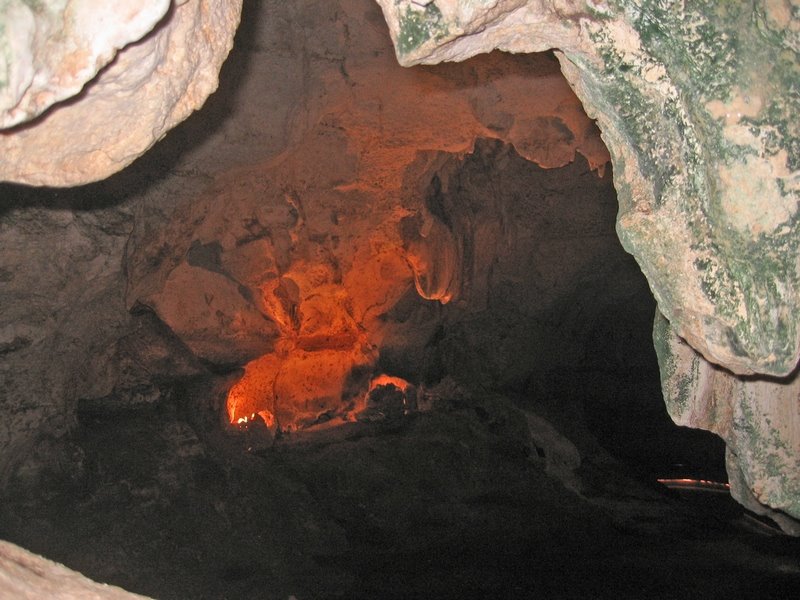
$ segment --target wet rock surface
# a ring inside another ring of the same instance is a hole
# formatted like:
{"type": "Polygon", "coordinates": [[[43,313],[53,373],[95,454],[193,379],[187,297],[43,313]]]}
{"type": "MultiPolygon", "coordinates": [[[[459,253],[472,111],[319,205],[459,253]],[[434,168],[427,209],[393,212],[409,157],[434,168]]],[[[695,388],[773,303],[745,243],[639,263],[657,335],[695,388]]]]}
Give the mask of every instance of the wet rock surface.
{"type": "Polygon", "coordinates": [[[571,454],[574,460],[562,461],[571,442],[552,426],[503,397],[447,393],[444,386],[426,410],[368,423],[352,423],[341,428],[280,435],[271,446],[253,450],[244,434],[222,431],[194,388],[149,407],[82,414],[80,427],[70,436],[51,440],[41,459],[48,472],[36,481],[17,477],[0,510],[0,536],[63,563],[89,577],[157,598],[481,598],[485,597],[602,598],[749,597],[784,599],[800,582],[799,542],[753,524],[733,502],[718,497],[682,498],[653,483],[630,479],[607,454],[571,454]],[[551,456],[560,462],[560,474],[547,466],[551,456]],[[538,423],[531,428],[526,414],[538,423]]]}

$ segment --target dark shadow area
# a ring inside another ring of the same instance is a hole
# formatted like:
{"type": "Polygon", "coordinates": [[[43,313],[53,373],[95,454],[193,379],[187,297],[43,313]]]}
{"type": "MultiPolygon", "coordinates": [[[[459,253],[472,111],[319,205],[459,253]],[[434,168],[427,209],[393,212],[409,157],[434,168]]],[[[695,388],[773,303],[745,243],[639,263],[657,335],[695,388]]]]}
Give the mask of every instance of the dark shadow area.
{"type": "Polygon", "coordinates": [[[520,410],[501,396],[439,395],[431,410],[373,424],[360,423],[312,436],[283,436],[269,450],[254,452],[247,438],[225,433],[197,408],[212,382],[177,390],[172,400],[124,415],[87,413],[73,436],[50,444],[48,451],[71,455],[70,470],[48,478],[35,490],[22,488],[0,508],[0,536],[59,561],[91,577],[164,600],[199,598],[275,599],[348,598],[564,598],[653,599],[754,597],[784,600],[800,585],[799,542],[753,528],[738,506],[720,497],[685,499],[632,480],[616,467],[585,465],[577,495],[544,471],[544,460],[519,426],[520,410]]]}
{"type": "MultiPolygon", "coordinates": [[[[425,208],[445,233],[438,237],[456,240],[418,250],[431,265],[426,282],[455,281],[459,289],[455,298],[443,305],[421,299],[413,290],[384,317],[392,332],[381,350],[380,370],[417,382],[436,383],[449,376],[471,389],[502,393],[549,419],[589,459],[605,451],[643,478],[651,480],[676,468],[710,479],[726,481],[723,441],[712,433],[675,426],[665,409],[652,334],[656,303],[636,260],[622,249],[615,232],[617,204],[610,166],[602,178],[592,172],[579,154],[571,164],[557,169],[543,169],[519,156],[513,147],[491,140],[477,140],[474,153],[451,160],[431,176],[425,208]],[[450,253],[460,261],[455,273],[443,262],[447,243],[455,247],[450,253]]],[[[423,238],[414,236],[414,223],[405,224],[412,253],[423,238]]],[[[423,243],[437,244],[431,232],[423,243]]]]}

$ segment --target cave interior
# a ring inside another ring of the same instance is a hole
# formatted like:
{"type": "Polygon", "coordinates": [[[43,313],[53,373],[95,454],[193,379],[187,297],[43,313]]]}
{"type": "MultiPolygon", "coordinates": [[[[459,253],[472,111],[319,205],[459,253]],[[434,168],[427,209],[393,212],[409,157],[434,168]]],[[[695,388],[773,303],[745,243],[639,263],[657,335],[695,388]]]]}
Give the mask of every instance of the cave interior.
{"type": "Polygon", "coordinates": [[[49,333],[33,343],[1,346],[6,397],[1,405],[12,427],[32,410],[36,424],[10,442],[0,477],[0,536],[100,581],[156,598],[731,598],[783,598],[800,584],[800,545],[733,502],[725,492],[725,445],[715,434],[673,425],[664,405],[652,334],[656,303],[636,261],[621,246],[614,227],[618,209],[611,166],[599,132],[566,83],[552,54],[514,55],[497,52],[462,62],[404,69],[397,65],[379,8],[367,0],[332,2],[246,2],[233,50],[222,70],[220,88],[203,107],[130,167],[104,181],[68,189],[0,185],[1,226],[24,251],[4,253],[0,285],[15,285],[4,309],[24,321],[48,314],[49,333]],[[663,485],[671,477],[716,482],[715,488],[691,491],[663,485]]]}

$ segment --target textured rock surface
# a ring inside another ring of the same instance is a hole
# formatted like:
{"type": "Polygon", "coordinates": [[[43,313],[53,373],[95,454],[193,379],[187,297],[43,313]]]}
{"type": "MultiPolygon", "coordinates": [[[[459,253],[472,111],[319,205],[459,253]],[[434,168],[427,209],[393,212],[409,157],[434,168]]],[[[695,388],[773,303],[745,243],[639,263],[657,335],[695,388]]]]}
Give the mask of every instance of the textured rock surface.
{"type": "Polygon", "coordinates": [[[744,379],[709,363],[671,330],[665,318],[658,316],[653,333],[662,370],[664,398],[672,418],[679,424],[713,431],[725,440],[727,445],[727,467],[733,496],[750,509],[763,514],[768,514],[789,532],[800,536],[800,524],[786,516],[797,518],[800,513],[800,413],[797,406],[800,395],[800,377],[744,379]]]}
{"type": "Polygon", "coordinates": [[[797,205],[800,182],[797,127],[800,23],[795,2],[757,2],[709,9],[707,5],[686,6],[677,2],[555,2],[543,8],[537,1],[469,2],[446,0],[425,3],[381,0],[400,60],[405,65],[461,59],[497,48],[520,52],[560,47],[562,68],[591,115],[597,118],[614,161],[616,184],[620,200],[619,233],[625,247],[637,257],[666,316],[676,330],[708,359],[739,373],[788,374],[795,366],[800,348],[798,320],[797,205]]]}
{"type": "MultiPolygon", "coordinates": [[[[21,490],[0,504],[0,537],[49,556],[93,578],[160,599],[261,600],[328,598],[406,600],[410,598],[590,598],[594,600],[702,598],[714,600],[741,598],[787,600],[800,585],[799,540],[770,538],[748,529],[734,502],[720,494],[695,502],[670,496],[626,478],[601,451],[581,453],[541,418],[530,419],[505,397],[480,393],[474,398],[442,385],[430,391],[436,396],[429,410],[376,423],[359,423],[306,435],[284,435],[269,449],[254,448],[247,436],[224,435],[215,422],[206,424],[192,397],[206,386],[198,386],[179,400],[122,414],[110,412],[85,419],[61,446],[84,457],[85,472],[69,480],[48,478],[44,487],[21,490]]],[[[50,449],[50,459],[60,451],[56,445],[50,449]]]]}
{"type": "Polygon", "coordinates": [[[489,596],[574,597],[664,595],[785,598],[780,589],[797,585],[796,555],[756,551],[736,518],[677,502],[625,480],[590,432],[615,432],[615,440],[639,440],[630,455],[662,465],[705,458],[666,435],[656,436],[658,385],[649,339],[653,307],[642,278],[611,232],[616,207],[609,177],[592,172],[608,159],[596,131],[549,56],[491,54],[467,63],[405,70],[398,68],[377,5],[369,0],[268,1],[250,2],[230,60],[222,71],[222,91],[138,162],[106,181],[69,191],[0,186],[0,252],[1,424],[0,536],[57,559],[93,577],[158,597],[252,598],[489,596]],[[408,415],[373,405],[375,421],[319,431],[345,386],[358,387],[360,361],[374,361],[377,346],[379,369],[432,380],[452,372],[474,389],[504,387],[526,410],[494,394],[471,399],[451,385],[420,385],[420,402],[432,410],[408,415]],[[274,345],[263,361],[264,380],[243,378],[260,394],[280,392],[274,411],[284,423],[321,425],[305,436],[261,425],[241,436],[219,422],[235,373],[192,380],[207,365],[226,369],[274,345]],[[202,284],[203,290],[174,287],[176,276],[202,284]],[[445,305],[418,297],[414,269],[423,295],[450,299],[445,305]],[[181,309],[181,293],[198,308],[181,309]]]}
{"type": "MultiPolygon", "coordinates": [[[[768,1],[733,5],[598,1],[541,3],[512,0],[493,2],[379,0],[389,24],[399,60],[405,65],[461,59],[497,48],[519,52],[559,47],[562,69],[591,115],[596,117],[611,153],[620,205],[617,231],[625,247],[637,258],[671,327],[706,359],[736,373],[787,376],[796,366],[800,344],[797,208],[800,179],[799,138],[796,115],[800,109],[797,82],[800,78],[800,20],[797,3],[768,1]]],[[[766,464],[760,463],[759,452],[751,448],[753,459],[740,464],[752,489],[758,490],[766,464]]],[[[785,391],[787,405],[768,417],[798,422],[799,405],[785,391]]],[[[796,465],[799,434],[790,428],[790,464],[796,465]]],[[[763,392],[743,392],[754,412],[763,392]]],[[[760,428],[759,420],[744,416],[748,427],[760,428]]],[[[793,506],[779,505],[798,518],[796,497],[793,506]]],[[[761,384],[739,380],[742,391],[761,384]]],[[[688,372],[662,365],[668,375],[688,372]]],[[[745,450],[741,439],[733,451],[741,457],[745,450]]],[[[798,493],[789,483],[782,495],[798,493]]]]}
{"type": "MultiPolygon", "coordinates": [[[[282,427],[310,424],[328,412],[341,410],[341,400],[364,383],[353,373],[373,369],[385,334],[386,311],[410,292],[413,274],[407,259],[418,263],[400,222],[422,216],[432,178],[444,162],[458,163],[458,156],[472,149],[476,137],[507,139],[527,159],[545,167],[562,167],[575,159],[576,150],[586,157],[589,167],[600,170],[609,159],[591,120],[584,114],[551,58],[494,54],[468,64],[411,71],[397,67],[377,6],[366,11],[361,1],[287,9],[295,28],[271,34],[255,31],[254,52],[271,57],[250,67],[254,71],[243,82],[244,92],[269,108],[260,112],[242,103],[235,122],[223,125],[224,134],[192,153],[176,169],[191,179],[196,170],[235,166],[228,156],[221,158],[218,144],[232,145],[234,155],[249,144],[256,149],[239,157],[240,165],[221,175],[201,192],[191,195],[174,183],[174,193],[157,192],[150,205],[143,206],[126,256],[129,306],[150,306],[197,354],[218,365],[242,363],[257,356],[242,351],[259,349],[258,344],[240,344],[248,336],[261,341],[261,354],[270,353],[248,365],[246,379],[232,393],[237,399],[230,411],[237,418],[266,408],[280,414],[282,427]],[[279,69],[282,88],[267,93],[256,85],[259,77],[275,78],[269,69],[279,69]],[[186,289],[171,284],[183,273],[204,285],[186,289]],[[298,94],[302,101],[287,113],[287,95],[298,94]],[[202,299],[197,315],[189,296],[202,299]],[[307,47],[311,61],[293,48],[307,47]],[[236,128],[247,122],[250,130],[240,135],[236,128]],[[425,96],[425,106],[416,106],[414,99],[425,96]],[[282,140],[274,132],[288,130],[282,140]]],[[[479,218],[486,244],[482,304],[487,294],[485,274],[496,247],[513,243],[487,221],[501,216],[495,205],[479,218]]],[[[598,177],[586,173],[586,194],[597,194],[598,177]]],[[[473,235],[468,222],[472,215],[460,215],[460,236],[473,235]]],[[[454,254],[450,267],[459,270],[473,267],[454,254]]],[[[430,333],[430,326],[418,335],[418,341],[430,333]]],[[[513,193],[499,203],[512,204],[513,193]]],[[[435,268],[441,268],[441,256],[436,256],[435,268]]]]}
{"type": "Polygon", "coordinates": [[[4,212],[0,218],[0,238],[3,251],[0,272],[0,294],[3,300],[0,321],[0,379],[2,383],[0,437],[3,450],[0,468],[0,482],[5,480],[7,467],[26,454],[28,446],[44,427],[51,434],[62,432],[73,422],[68,409],[87,386],[100,387],[104,384],[93,377],[87,378],[87,357],[98,353],[114,342],[127,318],[118,285],[122,275],[120,258],[131,224],[128,215],[112,209],[78,213],[67,210],[45,210],[37,208],[21,208],[4,212]]]}
{"type": "MultiPolygon", "coordinates": [[[[512,139],[520,153],[546,167],[565,166],[581,151],[592,168],[601,168],[609,159],[596,131],[550,57],[491,55],[469,64],[412,71],[398,67],[377,7],[365,0],[301,5],[254,4],[222,79],[226,93],[213,96],[204,108],[130,168],[102,182],[69,191],[0,186],[0,372],[3,390],[0,394],[0,484],[8,479],[8,468],[30,454],[32,444],[61,434],[74,424],[76,407],[147,405],[160,397],[173,381],[202,371],[198,358],[219,366],[239,365],[270,350],[281,332],[291,331],[302,352],[330,351],[342,361],[341,378],[354,364],[374,360],[374,351],[361,349],[365,334],[355,323],[377,324],[388,285],[401,295],[413,276],[403,258],[403,240],[396,225],[407,213],[391,211],[405,192],[418,209],[431,179],[419,186],[413,177],[437,170],[431,160],[451,160],[472,148],[475,137],[512,139]],[[404,193],[404,168],[418,160],[419,147],[446,153],[422,158],[404,193]],[[173,295],[177,277],[191,277],[194,286],[173,295]],[[177,335],[146,313],[150,305],[177,335]],[[302,290],[302,323],[294,307],[302,290]],[[414,107],[413,98],[427,97],[426,107],[414,107]],[[387,222],[362,238],[381,216],[387,222]],[[360,212],[365,205],[374,206],[374,215],[360,212]]],[[[307,356],[297,364],[314,368],[307,356]]],[[[319,416],[313,405],[308,416],[319,416]]]]}
{"type": "Polygon", "coordinates": [[[143,600],[144,596],[129,593],[117,587],[97,583],[61,565],[29,552],[8,542],[0,541],[0,596],[19,600],[49,598],[56,600],[77,600],[89,598],[100,600],[143,600]]]}
{"type": "Polygon", "coordinates": [[[150,2],[135,0],[124,2],[103,0],[91,3],[72,0],[47,0],[33,3],[20,0],[9,0],[0,7],[0,46],[3,50],[0,62],[4,76],[0,82],[0,127],[5,128],[33,119],[54,104],[75,95],[103,68],[113,60],[118,50],[130,43],[137,41],[153,29],[166,13],[170,6],[169,0],[150,2]]]}
{"type": "MultiPolygon", "coordinates": [[[[333,194],[305,157],[330,139],[311,140],[275,164],[237,170],[234,181],[221,180],[211,193],[190,199],[175,211],[172,221],[146,235],[136,234],[128,255],[128,304],[150,306],[197,355],[217,365],[240,364],[263,355],[247,365],[245,378],[232,389],[228,409],[232,421],[265,410],[284,428],[304,427],[361,407],[348,401],[364,395],[365,377],[380,365],[415,382],[436,381],[448,372],[475,385],[524,388],[527,380],[578,364],[575,358],[587,352],[578,333],[598,327],[608,316],[603,314],[629,301],[652,310],[647,289],[635,264],[620,248],[612,227],[616,205],[610,178],[592,174],[583,158],[559,169],[541,169],[520,157],[509,145],[479,139],[472,154],[421,153],[412,164],[390,161],[404,172],[407,183],[384,198],[374,193],[369,212],[360,212],[365,192],[349,190],[344,181],[333,194]],[[273,340],[256,355],[246,356],[248,338],[273,340]],[[196,285],[172,285],[180,277],[189,277],[196,285]],[[286,192],[299,175],[305,185],[286,192]],[[438,308],[422,298],[447,301],[438,308]],[[446,294],[435,291],[433,280],[441,282],[446,294]],[[450,251],[444,252],[437,236],[441,236],[450,251]],[[247,323],[248,314],[262,316],[247,323]]],[[[635,307],[629,307],[621,339],[633,328],[635,307]]],[[[493,59],[493,74],[500,79],[505,63],[493,59]]],[[[398,176],[384,167],[385,181],[398,176]]],[[[388,117],[383,124],[389,132],[395,124],[388,117]]],[[[396,95],[410,93],[402,88],[393,90],[396,95]]],[[[591,361],[584,360],[579,368],[588,369],[591,361]]],[[[419,137],[430,135],[421,127],[419,137]]]]}
{"type": "MultiPolygon", "coordinates": [[[[61,435],[74,424],[74,410],[79,403],[94,400],[108,405],[148,403],[160,397],[159,384],[201,372],[198,362],[164,326],[147,315],[130,315],[124,304],[122,255],[133,225],[131,213],[123,207],[99,206],[90,211],[70,193],[41,194],[33,190],[0,186],[0,196],[7,202],[12,195],[17,206],[0,211],[0,245],[3,249],[0,267],[0,385],[0,412],[4,416],[0,422],[0,487],[7,481],[9,467],[26,458],[36,440],[61,435]],[[50,205],[46,210],[35,205],[41,202],[50,205]]],[[[96,201],[131,190],[130,181],[114,181],[82,189],[96,201]]]]}
{"type": "Polygon", "coordinates": [[[0,179],[39,185],[69,186],[99,180],[127,166],[205,101],[217,87],[220,65],[228,55],[239,19],[241,1],[217,0],[189,0],[172,4],[163,0],[156,2],[42,2],[30,3],[13,0],[0,7],[0,61],[5,76],[0,77],[0,111],[2,127],[10,128],[0,133],[0,179]],[[80,94],[74,101],[59,102],[80,94]]]}

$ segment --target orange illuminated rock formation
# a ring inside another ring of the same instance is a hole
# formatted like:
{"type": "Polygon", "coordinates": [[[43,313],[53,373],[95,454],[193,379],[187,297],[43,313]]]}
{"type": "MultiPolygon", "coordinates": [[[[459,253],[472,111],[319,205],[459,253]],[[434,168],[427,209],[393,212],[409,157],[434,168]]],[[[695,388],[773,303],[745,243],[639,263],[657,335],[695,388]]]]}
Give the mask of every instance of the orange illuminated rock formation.
{"type": "Polygon", "coordinates": [[[409,291],[442,303],[460,300],[470,303],[488,292],[464,271],[491,259],[508,223],[490,221],[472,224],[470,215],[436,203],[436,194],[448,189],[448,157],[471,151],[476,137],[507,139],[525,158],[549,168],[570,163],[580,151],[594,168],[603,168],[608,158],[597,131],[560,75],[552,57],[493,54],[464,65],[408,71],[395,66],[385,38],[375,35],[347,48],[346,74],[334,65],[319,64],[305,85],[325,89],[324,98],[310,94],[291,148],[276,158],[221,174],[208,193],[179,201],[171,221],[136,238],[129,261],[128,305],[148,305],[201,358],[217,365],[246,365],[243,379],[230,391],[228,411],[231,422],[263,409],[275,415],[282,427],[298,427],[353,410],[354,397],[362,400],[386,333],[385,316],[409,291]],[[474,224],[478,230],[477,250],[463,245],[474,224]],[[369,44],[386,49],[375,56],[369,44]],[[449,223],[441,211],[448,210],[455,220],[449,223]],[[160,256],[156,265],[147,257],[160,256]],[[414,99],[426,97],[422,107],[414,99]]]}

